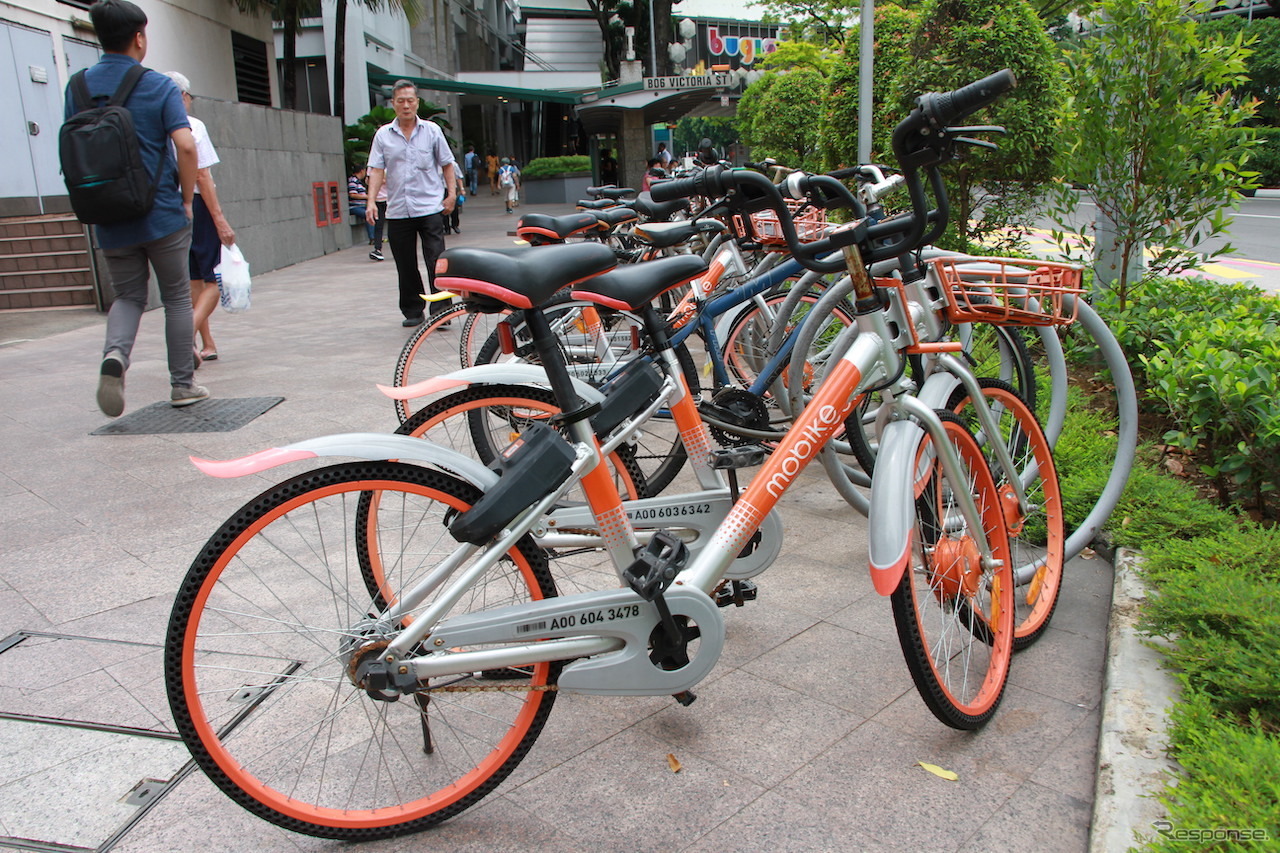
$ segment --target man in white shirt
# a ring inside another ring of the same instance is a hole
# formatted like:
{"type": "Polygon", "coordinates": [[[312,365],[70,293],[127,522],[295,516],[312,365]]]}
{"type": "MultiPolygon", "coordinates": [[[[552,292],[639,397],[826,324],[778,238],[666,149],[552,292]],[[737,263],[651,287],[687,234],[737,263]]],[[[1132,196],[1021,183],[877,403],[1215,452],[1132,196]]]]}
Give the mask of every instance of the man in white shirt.
{"type": "Polygon", "coordinates": [[[667,170],[673,158],[671,152],[668,150],[665,142],[659,142],[657,148],[656,157],[660,162],[661,169],[667,170]]]}
{"type": "MultiPolygon", "coordinates": [[[[422,238],[422,253],[427,269],[429,291],[434,294],[435,261],[444,249],[444,216],[451,213],[456,201],[456,163],[442,132],[436,124],[421,119],[417,113],[419,101],[415,84],[401,79],[392,88],[396,120],[380,128],[372,141],[368,165],[369,174],[368,195],[376,199],[384,183],[387,190],[386,224],[388,241],[397,269],[400,293],[399,306],[405,318],[402,325],[411,327],[424,323],[423,279],[417,264],[417,242],[422,238]]],[[[369,206],[366,216],[368,223],[376,223],[376,209],[369,206]]],[[[445,310],[448,302],[432,302],[432,313],[445,310]]]]}

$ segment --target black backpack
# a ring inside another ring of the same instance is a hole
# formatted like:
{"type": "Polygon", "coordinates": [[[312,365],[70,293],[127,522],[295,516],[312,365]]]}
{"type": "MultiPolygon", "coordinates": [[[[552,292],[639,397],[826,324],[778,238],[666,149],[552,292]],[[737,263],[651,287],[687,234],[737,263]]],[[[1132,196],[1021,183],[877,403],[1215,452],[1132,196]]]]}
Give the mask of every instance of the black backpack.
{"type": "Polygon", "coordinates": [[[147,214],[153,206],[157,181],[145,169],[132,114],[124,105],[137,82],[148,69],[135,64],[125,75],[117,90],[103,106],[94,106],[82,70],[73,75],[70,81],[70,89],[77,112],[62,125],[59,138],[60,163],[74,213],[84,223],[101,225],[114,224],[135,220],[147,214]]]}

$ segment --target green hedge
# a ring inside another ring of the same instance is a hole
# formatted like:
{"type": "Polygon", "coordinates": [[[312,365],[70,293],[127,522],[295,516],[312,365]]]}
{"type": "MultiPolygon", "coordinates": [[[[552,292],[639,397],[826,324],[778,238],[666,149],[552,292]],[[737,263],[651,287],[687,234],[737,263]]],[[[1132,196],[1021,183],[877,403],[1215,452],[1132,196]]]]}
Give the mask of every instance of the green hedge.
{"type": "Polygon", "coordinates": [[[1280,299],[1252,286],[1181,278],[1144,283],[1141,297],[1118,313],[1105,295],[1098,302],[1127,353],[1143,353],[1133,367],[1146,405],[1167,416],[1175,426],[1163,436],[1166,443],[1192,453],[1203,473],[1217,484],[1221,500],[1268,510],[1280,485],[1280,299]]]}
{"type": "Polygon", "coordinates": [[[524,180],[534,180],[571,174],[591,173],[591,164],[590,157],[582,155],[580,156],[566,156],[539,158],[530,161],[521,171],[521,175],[524,180]]]}
{"type": "MultiPolygon", "coordinates": [[[[1280,530],[1242,517],[1237,507],[1269,487],[1262,470],[1280,464],[1265,457],[1280,455],[1280,417],[1273,377],[1280,374],[1280,345],[1273,343],[1280,318],[1280,301],[1252,287],[1185,279],[1155,281],[1122,313],[1104,294],[1094,302],[1131,357],[1144,408],[1159,408],[1178,425],[1165,440],[1196,448],[1203,468],[1211,475],[1230,471],[1232,507],[1219,508],[1191,483],[1164,472],[1159,447],[1145,447],[1108,527],[1118,542],[1143,549],[1150,595],[1142,610],[1141,626],[1149,635],[1167,640],[1160,646],[1183,689],[1171,716],[1170,752],[1182,769],[1158,795],[1169,813],[1169,827],[1157,827],[1143,849],[1163,853],[1190,850],[1270,851],[1280,836],[1280,645],[1280,530]],[[1233,459],[1251,460],[1233,469],[1233,459]],[[1155,351],[1145,359],[1131,354],[1155,351]]],[[[1070,407],[1067,421],[1085,424],[1059,441],[1060,467],[1087,469],[1108,423],[1070,407]]]]}

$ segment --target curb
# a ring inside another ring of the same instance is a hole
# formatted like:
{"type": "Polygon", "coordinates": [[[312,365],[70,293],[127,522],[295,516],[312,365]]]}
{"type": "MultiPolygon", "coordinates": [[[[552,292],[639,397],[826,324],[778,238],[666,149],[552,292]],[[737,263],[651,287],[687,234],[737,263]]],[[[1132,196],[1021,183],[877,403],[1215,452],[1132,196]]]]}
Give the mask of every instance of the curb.
{"type": "Polygon", "coordinates": [[[1150,835],[1154,821],[1168,818],[1163,806],[1155,796],[1170,775],[1178,772],[1178,764],[1167,756],[1168,713],[1179,690],[1177,683],[1163,666],[1163,657],[1136,628],[1140,605],[1147,599],[1146,588],[1136,571],[1143,560],[1138,552],[1122,548],[1116,552],[1111,619],[1108,631],[1094,806],[1089,845],[1090,853],[1107,853],[1130,848],[1140,835],[1150,835]]]}

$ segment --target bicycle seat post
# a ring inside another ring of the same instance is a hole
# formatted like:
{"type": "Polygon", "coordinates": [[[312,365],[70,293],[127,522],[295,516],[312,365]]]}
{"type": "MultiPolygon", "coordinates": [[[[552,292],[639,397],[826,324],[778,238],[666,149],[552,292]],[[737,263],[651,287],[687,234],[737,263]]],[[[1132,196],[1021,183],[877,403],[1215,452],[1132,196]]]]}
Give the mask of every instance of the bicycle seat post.
{"type": "Polygon", "coordinates": [[[539,306],[524,310],[526,324],[532,336],[534,345],[562,414],[556,416],[558,421],[567,425],[590,417],[600,410],[600,403],[584,404],[574,388],[562,353],[559,348],[556,335],[552,330],[543,310],[539,306]]]}

